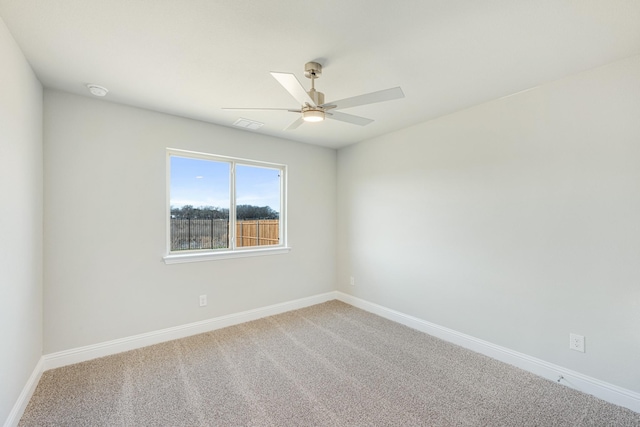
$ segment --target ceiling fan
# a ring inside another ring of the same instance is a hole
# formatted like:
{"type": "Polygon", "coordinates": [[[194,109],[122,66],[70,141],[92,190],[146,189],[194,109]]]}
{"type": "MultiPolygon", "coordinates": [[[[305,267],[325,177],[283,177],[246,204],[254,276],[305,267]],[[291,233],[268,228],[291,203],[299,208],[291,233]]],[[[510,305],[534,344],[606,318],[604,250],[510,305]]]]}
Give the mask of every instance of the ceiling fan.
{"type": "Polygon", "coordinates": [[[324,101],[324,93],[315,90],[315,79],[319,78],[322,72],[322,65],[316,62],[307,62],[305,66],[305,76],[311,80],[311,89],[307,92],[294,74],[290,73],[273,72],[269,73],[302,105],[299,109],[275,108],[223,108],[223,110],[278,110],[299,113],[299,117],[284,130],[291,130],[295,129],[305,122],[317,122],[322,121],[326,118],[363,126],[373,122],[373,120],[337,111],[343,109],[402,98],[404,94],[400,87],[388,89],[326,103],[324,101]]]}

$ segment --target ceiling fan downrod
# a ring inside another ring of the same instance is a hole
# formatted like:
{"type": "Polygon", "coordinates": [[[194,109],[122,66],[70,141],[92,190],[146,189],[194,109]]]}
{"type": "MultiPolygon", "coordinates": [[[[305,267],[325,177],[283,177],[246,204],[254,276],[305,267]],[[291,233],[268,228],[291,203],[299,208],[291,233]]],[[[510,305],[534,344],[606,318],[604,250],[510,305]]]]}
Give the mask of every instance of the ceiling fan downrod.
{"type": "Polygon", "coordinates": [[[321,106],[320,105],[324,104],[324,95],[322,92],[316,91],[315,86],[315,79],[319,78],[322,73],[322,65],[316,62],[309,62],[305,64],[305,69],[304,73],[307,78],[311,79],[311,89],[308,93],[317,106],[321,106]]]}

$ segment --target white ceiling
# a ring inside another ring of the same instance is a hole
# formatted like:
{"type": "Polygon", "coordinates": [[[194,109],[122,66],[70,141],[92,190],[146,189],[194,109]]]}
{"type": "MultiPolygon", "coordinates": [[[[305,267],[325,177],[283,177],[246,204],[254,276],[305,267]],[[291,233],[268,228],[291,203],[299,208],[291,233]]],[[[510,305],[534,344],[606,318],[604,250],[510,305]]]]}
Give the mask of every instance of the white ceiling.
{"type": "Polygon", "coordinates": [[[0,14],[44,86],[90,97],[85,84],[96,83],[110,89],[107,100],[229,126],[240,116],[265,123],[258,133],[337,148],[520,91],[572,74],[640,53],[640,0],[605,0],[367,0],[261,0],[0,0],[0,14]],[[323,75],[315,85],[331,101],[401,85],[407,98],[348,109],[343,111],[376,120],[365,127],[330,120],[289,131],[282,130],[297,117],[292,112],[223,111],[221,107],[261,107],[300,108],[296,102],[268,72],[294,72],[305,86],[310,82],[303,75],[304,63],[314,60],[324,65],[323,75]]]}

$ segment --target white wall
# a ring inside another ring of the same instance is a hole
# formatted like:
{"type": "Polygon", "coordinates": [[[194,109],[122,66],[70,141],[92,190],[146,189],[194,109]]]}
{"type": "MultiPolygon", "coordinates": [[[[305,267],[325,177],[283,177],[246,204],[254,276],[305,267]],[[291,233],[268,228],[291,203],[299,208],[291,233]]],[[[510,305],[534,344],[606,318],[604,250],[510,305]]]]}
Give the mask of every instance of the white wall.
{"type": "Polygon", "coordinates": [[[334,290],[335,274],[336,151],[274,138],[84,97],[46,90],[44,106],[45,150],[45,236],[44,354],[51,353],[238,312],[334,290]],[[165,265],[162,261],[165,250],[166,151],[168,147],[288,164],[288,234],[291,250],[288,254],[184,264],[165,265]],[[208,294],[208,307],[201,308],[198,304],[199,294],[208,294]]]}
{"type": "Polygon", "coordinates": [[[42,163],[42,87],[9,32],[2,19],[0,21],[0,349],[0,423],[5,421],[42,354],[42,220],[43,216],[42,163]]]}
{"type": "Polygon", "coordinates": [[[352,146],[338,151],[338,280],[341,291],[632,390],[640,393],[640,119],[640,57],[634,57],[352,146]],[[567,349],[569,332],[586,335],[586,354],[567,349]],[[356,278],[356,287],[348,286],[350,274],[356,278]]]}

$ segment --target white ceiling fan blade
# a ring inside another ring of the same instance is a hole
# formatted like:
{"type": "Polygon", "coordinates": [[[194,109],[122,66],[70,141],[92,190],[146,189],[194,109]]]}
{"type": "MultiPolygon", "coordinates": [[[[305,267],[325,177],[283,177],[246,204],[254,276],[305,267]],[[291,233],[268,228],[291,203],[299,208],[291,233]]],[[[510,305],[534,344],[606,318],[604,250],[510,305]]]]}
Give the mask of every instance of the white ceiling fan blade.
{"type": "Polygon", "coordinates": [[[298,119],[293,122],[286,128],[283,130],[293,130],[297,128],[302,124],[304,123],[304,121],[301,116],[298,119]]]}
{"type": "Polygon", "coordinates": [[[392,100],[402,98],[404,98],[404,93],[400,87],[393,88],[361,95],[323,104],[322,106],[336,106],[335,109],[341,109],[350,108],[358,106],[392,100]]]}
{"type": "Polygon", "coordinates": [[[364,126],[374,121],[374,120],[362,117],[349,114],[343,113],[336,111],[329,112],[325,112],[327,118],[331,119],[345,122],[362,126],[364,126]]]}
{"type": "Polygon", "coordinates": [[[299,81],[294,74],[288,73],[271,72],[271,75],[297,100],[300,105],[308,104],[313,107],[317,106],[313,99],[309,95],[305,89],[299,81]]]}
{"type": "Polygon", "coordinates": [[[301,112],[301,110],[290,109],[284,108],[250,108],[252,107],[246,108],[241,107],[239,108],[222,108],[222,110],[229,111],[234,111],[232,110],[241,111],[284,111],[297,112],[301,112]]]}

